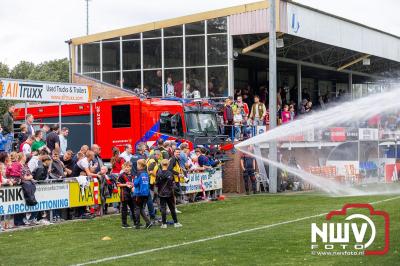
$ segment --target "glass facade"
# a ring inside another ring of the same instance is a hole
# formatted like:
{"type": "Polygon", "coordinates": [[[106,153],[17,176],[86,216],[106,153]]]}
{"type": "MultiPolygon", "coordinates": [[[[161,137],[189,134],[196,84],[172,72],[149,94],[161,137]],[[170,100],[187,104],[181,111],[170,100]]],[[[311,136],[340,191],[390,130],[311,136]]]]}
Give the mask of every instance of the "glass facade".
{"type": "Polygon", "coordinates": [[[100,73],[100,43],[88,43],[90,44],[86,44],[82,45],[82,56],[83,60],[82,65],[82,72],[85,73],[92,73],[96,72],[100,73]]]}
{"type": "Polygon", "coordinates": [[[120,68],[120,43],[118,42],[103,42],[102,47],[102,70],[105,71],[118,71],[120,68]]]}
{"type": "Polygon", "coordinates": [[[77,69],[79,73],[129,90],[146,89],[151,96],[165,96],[172,86],[177,97],[191,97],[195,96],[206,97],[228,97],[228,25],[226,17],[201,21],[140,33],[132,34],[97,42],[80,45],[77,49],[77,69]]]}
{"type": "Polygon", "coordinates": [[[164,41],[164,67],[168,68],[173,67],[183,67],[183,38],[181,37],[175,37],[173,38],[165,38],[164,41]]]}
{"type": "Polygon", "coordinates": [[[123,41],[122,45],[123,57],[123,70],[128,70],[141,69],[141,55],[140,40],[133,40],[131,41],[123,41]]]}
{"type": "Polygon", "coordinates": [[[124,88],[132,90],[141,88],[141,72],[139,71],[124,71],[123,74],[123,84],[124,88]]]}

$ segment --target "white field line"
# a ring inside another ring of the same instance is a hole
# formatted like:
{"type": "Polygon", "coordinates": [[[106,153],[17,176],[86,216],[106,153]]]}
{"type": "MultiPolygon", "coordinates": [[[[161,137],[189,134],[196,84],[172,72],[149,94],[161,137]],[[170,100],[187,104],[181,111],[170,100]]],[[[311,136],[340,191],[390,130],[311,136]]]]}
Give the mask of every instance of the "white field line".
{"type": "MultiPolygon", "coordinates": [[[[282,225],[293,223],[309,219],[323,216],[328,214],[328,212],[319,214],[300,218],[262,226],[244,230],[237,231],[235,232],[218,235],[212,237],[204,238],[200,239],[167,246],[145,250],[127,254],[116,256],[108,257],[101,259],[90,261],[85,262],[74,265],[75,266],[80,266],[94,264],[126,258],[155,252],[185,246],[214,240],[233,236],[265,229],[276,227],[282,225]]],[[[373,202],[370,202],[370,204],[377,204],[398,199],[400,198],[400,195],[395,197],[386,199],[373,202]]]]}

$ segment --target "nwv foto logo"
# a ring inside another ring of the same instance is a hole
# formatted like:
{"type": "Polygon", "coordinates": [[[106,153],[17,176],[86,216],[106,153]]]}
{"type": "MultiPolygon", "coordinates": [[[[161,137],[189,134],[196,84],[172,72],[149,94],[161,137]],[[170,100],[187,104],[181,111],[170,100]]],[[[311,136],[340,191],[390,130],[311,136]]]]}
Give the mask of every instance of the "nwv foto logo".
{"type": "MultiPolygon", "coordinates": [[[[311,250],[318,251],[318,255],[332,255],[333,253],[338,254],[338,251],[357,251],[357,254],[374,255],[382,255],[387,253],[389,249],[389,215],[385,212],[381,211],[377,211],[369,204],[347,204],[339,211],[331,211],[326,217],[326,221],[331,221],[334,216],[345,217],[341,222],[325,222],[321,224],[313,223],[311,225],[311,250]],[[377,229],[374,221],[377,217],[383,218],[384,222],[384,228],[381,228],[384,233],[384,243],[382,243],[383,249],[377,250],[369,250],[368,248],[375,242],[377,234],[377,229]],[[365,209],[369,210],[369,216],[359,213],[352,214],[347,217],[347,210],[351,208],[365,209]]],[[[345,255],[355,255],[353,254],[342,254],[345,255]]]]}

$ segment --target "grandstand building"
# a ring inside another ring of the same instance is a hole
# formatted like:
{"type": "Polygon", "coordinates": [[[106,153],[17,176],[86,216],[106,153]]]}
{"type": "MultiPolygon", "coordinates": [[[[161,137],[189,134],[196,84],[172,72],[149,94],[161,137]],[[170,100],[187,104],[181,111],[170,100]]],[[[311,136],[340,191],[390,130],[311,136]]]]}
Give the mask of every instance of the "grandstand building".
{"type": "MultiPolygon", "coordinates": [[[[201,97],[225,97],[233,95],[235,89],[250,86],[253,94],[261,93],[259,87],[268,84],[268,0],[254,3],[226,8],[109,31],[71,39],[69,43],[72,64],[71,68],[72,82],[96,84],[95,94],[106,98],[131,94],[134,89],[148,89],[151,96],[164,96],[163,86],[170,76],[176,88],[180,90],[183,97],[193,90],[197,90],[201,97]]],[[[390,86],[389,82],[400,77],[400,37],[290,1],[277,1],[276,22],[278,45],[277,49],[278,85],[286,89],[287,99],[300,103],[305,93],[316,103],[318,96],[337,97],[340,93],[355,98],[384,90],[390,86]]]]}

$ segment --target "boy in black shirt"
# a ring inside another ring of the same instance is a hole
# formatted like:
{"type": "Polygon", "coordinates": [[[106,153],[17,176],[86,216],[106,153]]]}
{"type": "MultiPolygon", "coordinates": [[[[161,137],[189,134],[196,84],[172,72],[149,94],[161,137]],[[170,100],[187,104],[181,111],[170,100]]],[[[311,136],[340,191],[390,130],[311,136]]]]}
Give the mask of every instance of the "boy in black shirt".
{"type": "Polygon", "coordinates": [[[246,194],[249,195],[249,181],[250,183],[251,181],[253,194],[256,194],[256,189],[255,166],[255,159],[249,155],[243,154],[241,158],[241,167],[243,171],[243,175],[245,186],[246,194]]]}
{"type": "Polygon", "coordinates": [[[162,169],[157,172],[156,178],[156,182],[158,190],[158,194],[160,199],[160,207],[162,215],[162,223],[161,228],[167,228],[166,217],[167,213],[166,208],[167,204],[170,210],[171,214],[174,221],[174,227],[182,227],[182,225],[178,222],[176,213],[175,202],[173,191],[174,185],[174,180],[172,172],[168,170],[169,165],[169,161],[165,158],[161,163],[162,169]]]}
{"type": "Polygon", "coordinates": [[[131,226],[129,226],[127,222],[128,210],[128,205],[134,220],[134,224],[136,224],[135,219],[135,205],[134,200],[132,196],[133,187],[133,181],[134,177],[131,175],[131,171],[132,167],[131,163],[129,161],[124,163],[122,167],[123,173],[121,173],[118,179],[118,185],[121,189],[121,212],[122,228],[131,228],[131,226]]]}

